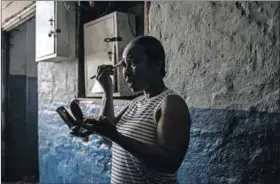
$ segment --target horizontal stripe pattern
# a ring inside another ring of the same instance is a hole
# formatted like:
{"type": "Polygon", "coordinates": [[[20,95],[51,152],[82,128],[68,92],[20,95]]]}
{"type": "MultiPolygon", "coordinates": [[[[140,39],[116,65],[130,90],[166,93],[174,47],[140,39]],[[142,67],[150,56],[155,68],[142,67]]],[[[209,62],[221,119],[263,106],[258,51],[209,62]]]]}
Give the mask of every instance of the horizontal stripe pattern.
{"type": "MultiPolygon", "coordinates": [[[[168,89],[145,102],[144,96],[140,97],[133,101],[118,123],[117,128],[119,132],[128,137],[135,139],[144,143],[152,144],[156,144],[156,133],[157,123],[155,120],[155,113],[156,109],[164,98],[168,95],[175,94],[172,90],[168,89]]],[[[112,148],[112,157],[111,180],[111,184],[128,184],[126,183],[139,184],[147,183],[158,184],[167,183],[169,184],[176,183],[177,179],[177,173],[171,174],[161,173],[148,168],[143,164],[136,158],[117,144],[113,143],[112,148]]]]}

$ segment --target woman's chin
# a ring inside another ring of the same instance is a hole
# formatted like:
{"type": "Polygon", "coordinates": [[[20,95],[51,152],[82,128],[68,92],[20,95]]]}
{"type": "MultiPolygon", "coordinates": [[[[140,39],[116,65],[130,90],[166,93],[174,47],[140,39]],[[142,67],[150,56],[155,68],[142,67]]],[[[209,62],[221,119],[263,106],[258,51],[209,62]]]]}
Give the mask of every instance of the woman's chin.
{"type": "Polygon", "coordinates": [[[132,85],[133,86],[130,86],[131,91],[134,93],[138,93],[142,90],[140,90],[136,87],[132,85]]]}
{"type": "Polygon", "coordinates": [[[130,90],[134,93],[140,92],[138,90],[132,87],[130,87],[130,90]]]}
{"type": "Polygon", "coordinates": [[[128,83],[129,88],[130,88],[133,93],[139,93],[143,92],[143,91],[142,87],[140,87],[134,83],[128,83]]]}

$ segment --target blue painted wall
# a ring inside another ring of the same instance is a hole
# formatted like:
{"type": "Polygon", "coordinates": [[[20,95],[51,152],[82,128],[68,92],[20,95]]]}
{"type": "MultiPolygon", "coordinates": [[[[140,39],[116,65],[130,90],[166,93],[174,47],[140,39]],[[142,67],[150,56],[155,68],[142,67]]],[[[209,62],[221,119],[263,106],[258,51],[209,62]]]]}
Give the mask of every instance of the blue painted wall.
{"type": "MultiPolygon", "coordinates": [[[[80,138],[72,137],[68,134],[69,129],[63,122],[55,111],[56,108],[62,105],[68,106],[69,104],[61,102],[41,102],[39,105],[39,120],[40,124],[39,129],[39,138],[40,144],[39,148],[40,162],[40,183],[105,183],[109,181],[110,174],[109,171],[110,164],[108,160],[110,159],[110,149],[105,145],[100,144],[100,142],[97,136],[92,136],[89,142],[85,143],[80,138]]],[[[98,107],[93,105],[87,109],[83,110],[85,114],[89,113],[96,114],[98,107]]]]}
{"type": "MultiPolygon", "coordinates": [[[[190,146],[184,162],[179,172],[179,179],[181,184],[203,184],[214,183],[218,184],[231,183],[276,183],[277,175],[280,163],[278,158],[280,153],[276,148],[280,130],[280,114],[251,111],[237,111],[205,109],[197,109],[191,108],[192,124],[190,146]]],[[[61,105],[67,105],[69,103],[41,101],[39,105],[39,138],[40,144],[39,148],[40,162],[40,183],[109,183],[110,177],[110,148],[99,141],[98,136],[92,136],[87,144],[80,139],[68,136],[68,129],[54,110],[61,105]]],[[[83,113],[97,115],[99,109],[98,105],[90,104],[83,107],[83,113]]],[[[116,110],[121,108],[119,105],[116,110]]]]}
{"type": "MultiPolygon", "coordinates": [[[[56,108],[63,105],[69,108],[69,102],[52,102],[44,101],[39,104],[39,140],[40,144],[39,148],[40,174],[40,183],[108,183],[110,180],[110,170],[111,164],[110,160],[111,156],[111,149],[106,145],[101,143],[99,137],[95,135],[91,136],[89,142],[85,142],[79,138],[68,136],[69,129],[63,122],[55,111],[56,108]]],[[[85,115],[98,115],[99,109],[99,105],[90,104],[88,105],[83,105],[82,109],[85,115]]],[[[120,110],[122,106],[117,106],[116,111],[120,110]]]]}

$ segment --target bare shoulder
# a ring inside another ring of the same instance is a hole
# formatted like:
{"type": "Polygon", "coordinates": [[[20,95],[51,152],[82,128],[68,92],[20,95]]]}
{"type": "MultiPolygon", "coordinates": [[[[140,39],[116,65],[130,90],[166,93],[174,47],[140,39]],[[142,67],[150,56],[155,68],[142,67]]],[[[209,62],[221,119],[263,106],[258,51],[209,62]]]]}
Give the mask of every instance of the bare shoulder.
{"type": "Polygon", "coordinates": [[[179,95],[173,94],[175,95],[169,95],[164,98],[160,106],[157,111],[156,116],[157,114],[156,118],[158,123],[158,131],[161,132],[171,132],[175,133],[176,132],[180,134],[179,132],[183,133],[181,134],[189,135],[190,128],[191,124],[190,113],[187,105],[183,98],[182,99],[179,95]]]}
{"type": "Polygon", "coordinates": [[[187,104],[185,102],[183,98],[176,94],[172,94],[170,95],[169,95],[164,98],[162,103],[164,104],[173,105],[179,105],[183,108],[187,108],[187,104]]]}
{"type": "Polygon", "coordinates": [[[189,110],[187,105],[183,98],[178,95],[174,94],[175,95],[169,95],[164,98],[160,107],[160,109],[162,113],[165,112],[163,115],[172,115],[170,114],[165,114],[168,112],[172,112],[172,114],[177,116],[178,115],[180,116],[184,114],[189,116],[189,110]]]}

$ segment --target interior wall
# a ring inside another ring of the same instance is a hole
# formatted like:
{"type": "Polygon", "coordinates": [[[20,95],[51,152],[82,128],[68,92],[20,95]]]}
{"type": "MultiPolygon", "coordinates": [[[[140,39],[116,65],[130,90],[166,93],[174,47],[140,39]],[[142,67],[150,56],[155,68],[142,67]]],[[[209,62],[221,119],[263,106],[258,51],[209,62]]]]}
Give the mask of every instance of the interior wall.
{"type": "Polygon", "coordinates": [[[190,146],[185,160],[179,173],[180,177],[180,183],[199,184],[217,183],[215,184],[234,183],[276,183],[280,173],[279,154],[280,111],[279,86],[280,81],[279,42],[279,2],[152,2],[149,11],[149,34],[158,38],[163,44],[166,51],[167,65],[166,63],[167,74],[165,81],[168,86],[179,94],[185,99],[191,110],[192,125],[190,146]]]}

